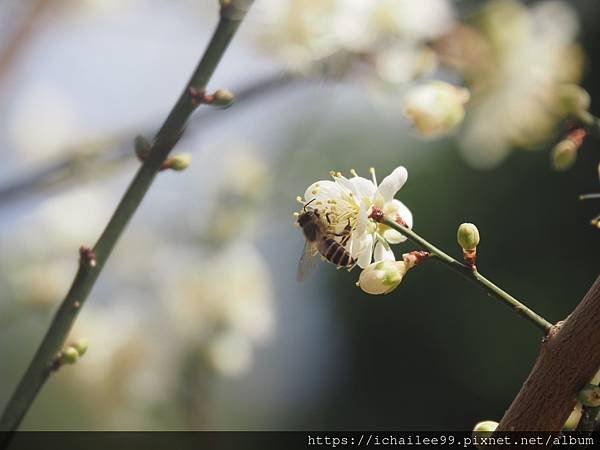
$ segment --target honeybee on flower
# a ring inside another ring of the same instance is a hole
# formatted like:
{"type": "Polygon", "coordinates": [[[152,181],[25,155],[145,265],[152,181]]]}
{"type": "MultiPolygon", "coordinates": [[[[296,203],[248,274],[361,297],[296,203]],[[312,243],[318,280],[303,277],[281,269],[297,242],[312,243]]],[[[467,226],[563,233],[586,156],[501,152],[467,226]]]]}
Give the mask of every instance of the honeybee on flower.
{"type": "MultiPolygon", "coordinates": [[[[308,242],[320,240],[313,246],[307,245],[309,254],[300,261],[320,253],[327,260],[341,267],[352,267],[356,264],[363,269],[373,261],[396,260],[390,244],[396,244],[407,240],[402,234],[369,218],[374,208],[381,210],[388,217],[401,221],[411,228],[413,223],[412,213],[402,202],[394,198],[406,181],[408,176],[406,168],[399,166],[378,185],[374,168],[370,168],[371,178],[367,179],[358,175],[355,170],[351,170],[352,178],[347,178],[339,172],[331,172],[332,180],[323,180],[315,182],[308,187],[303,197],[298,197],[298,201],[302,204],[302,211],[295,213],[299,224],[303,229],[308,242]],[[340,255],[347,254],[348,260],[333,260],[334,255],[327,253],[331,248],[340,255]],[[307,222],[318,230],[316,236],[306,230],[307,222]],[[328,241],[327,247],[322,241],[328,241]]],[[[301,262],[300,277],[304,275],[302,271],[307,270],[308,264],[301,262]]]]}

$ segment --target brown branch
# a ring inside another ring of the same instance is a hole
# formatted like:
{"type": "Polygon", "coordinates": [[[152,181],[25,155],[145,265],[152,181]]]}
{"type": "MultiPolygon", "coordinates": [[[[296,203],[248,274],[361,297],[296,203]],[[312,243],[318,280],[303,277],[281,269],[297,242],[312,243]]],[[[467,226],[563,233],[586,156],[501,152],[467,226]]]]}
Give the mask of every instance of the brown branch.
{"type": "Polygon", "coordinates": [[[44,14],[54,2],[51,0],[39,0],[32,5],[30,5],[23,18],[14,32],[7,40],[0,52],[0,81],[3,81],[13,64],[16,58],[24,47],[27,45],[37,29],[38,24],[44,14]]]}
{"type": "Polygon", "coordinates": [[[576,403],[578,393],[593,377],[600,367],[600,275],[581,302],[565,321],[557,323],[550,331],[542,343],[541,351],[529,376],[499,424],[497,431],[543,431],[556,432],[560,431],[576,403]]]}

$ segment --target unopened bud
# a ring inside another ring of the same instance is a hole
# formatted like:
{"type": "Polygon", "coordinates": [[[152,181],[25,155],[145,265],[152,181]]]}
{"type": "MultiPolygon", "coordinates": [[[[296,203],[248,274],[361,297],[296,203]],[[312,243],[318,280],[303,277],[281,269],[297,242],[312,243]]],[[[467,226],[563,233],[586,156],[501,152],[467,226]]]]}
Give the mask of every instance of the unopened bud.
{"type": "Polygon", "coordinates": [[[576,429],[581,418],[582,414],[582,405],[578,402],[563,426],[563,430],[572,431],[576,429]]]}
{"type": "Polygon", "coordinates": [[[215,91],[213,95],[213,100],[212,104],[219,107],[226,108],[232,105],[234,101],[234,95],[231,91],[224,89],[220,89],[215,91]]]}
{"type": "Polygon", "coordinates": [[[189,167],[192,159],[191,154],[187,153],[180,153],[173,156],[168,159],[168,167],[173,170],[178,171],[182,171],[189,167]]]}
{"type": "Polygon", "coordinates": [[[582,111],[586,111],[590,108],[591,100],[589,93],[581,87],[575,84],[565,84],[558,87],[559,108],[562,114],[566,116],[571,115],[575,115],[582,111]]]}
{"type": "Polygon", "coordinates": [[[480,237],[479,232],[477,228],[474,224],[470,223],[464,223],[459,226],[457,233],[457,240],[459,245],[465,250],[470,251],[475,249],[478,245],[480,241],[480,237]]]}
{"type": "Polygon", "coordinates": [[[578,400],[579,399],[583,406],[592,407],[600,407],[600,386],[596,385],[588,384],[579,392],[578,400]]]}
{"type": "Polygon", "coordinates": [[[408,269],[407,264],[403,261],[392,261],[386,260],[373,263],[364,268],[359,277],[358,286],[367,293],[375,295],[387,294],[397,288],[401,282],[408,269]]]}
{"type": "Polygon", "coordinates": [[[88,339],[84,338],[79,338],[75,343],[70,346],[75,349],[80,357],[84,355],[86,352],[88,348],[89,343],[88,339]]]}
{"type": "Polygon", "coordinates": [[[64,350],[61,353],[60,359],[61,363],[66,364],[75,364],[78,360],[80,355],[78,351],[74,348],[73,347],[69,347],[64,350]]]}
{"type": "MultiPolygon", "coordinates": [[[[485,438],[491,436],[498,426],[498,422],[489,420],[485,421],[482,421],[476,424],[473,430],[472,434],[476,439],[485,438]]],[[[475,445],[478,449],[483,450],[486,446],[477,442],[476,441],[475,445]]]]}
{"type": "Polygon", "coordinates": [[[143,136],[137,135],[134,141],[135,152],[137,157],[140,161],[144,161],[149,154],[151,149],[151,145],[147,139],[143,136]]]}
{"type": "Polygon", "coordinates": [[[405,114],[420,134],[426,136],[435,137],[450,132],[463,121],[465,114],[465,105],[469,99],[470,95],[467,89],[459,87],[440,81],[432,81],[412,89],[407,94],[404,100],[405,114]]]}
{"type": "Polygon", "coordinates": [[[570,139],[565,139],[556,144],[552,151],[551,161],[554,169],[558,171],[565,171],[572,167],[576,160],[578,147],[574,141],[570,139]]]}

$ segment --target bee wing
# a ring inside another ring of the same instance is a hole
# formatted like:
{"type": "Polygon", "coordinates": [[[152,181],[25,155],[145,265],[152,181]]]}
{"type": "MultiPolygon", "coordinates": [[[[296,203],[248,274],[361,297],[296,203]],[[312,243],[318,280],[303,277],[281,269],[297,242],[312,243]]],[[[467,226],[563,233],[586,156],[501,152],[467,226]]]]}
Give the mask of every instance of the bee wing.
{"type": "Polygon", "coordinates": [[[304,281],[308,276],[314,269],[318,260],[315,257],[318,252],[317,248],[312,242],[306,241],[301,257],[298,264],[297,275],[297,281],[304,281]]]}

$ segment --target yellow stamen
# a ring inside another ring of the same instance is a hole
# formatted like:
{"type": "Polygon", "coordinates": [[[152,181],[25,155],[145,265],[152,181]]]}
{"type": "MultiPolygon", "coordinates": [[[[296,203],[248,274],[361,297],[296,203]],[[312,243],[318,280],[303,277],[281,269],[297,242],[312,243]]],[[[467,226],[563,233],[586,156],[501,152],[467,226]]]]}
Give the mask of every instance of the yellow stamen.
{"type": "Polygon", "coordinates": [[[350,172],[353,176],[358,177],[358,175],[355,169],[350,169],[350,172]]]}
{"type": "Polygon", "coordinates": [[[376,173],[375,175],[375,170],[372,166],[370,169],[369,167],[369,171],[371,175],[372,179],[373,182],[376,187],[378,186],[377,182],[376,173]]]}

